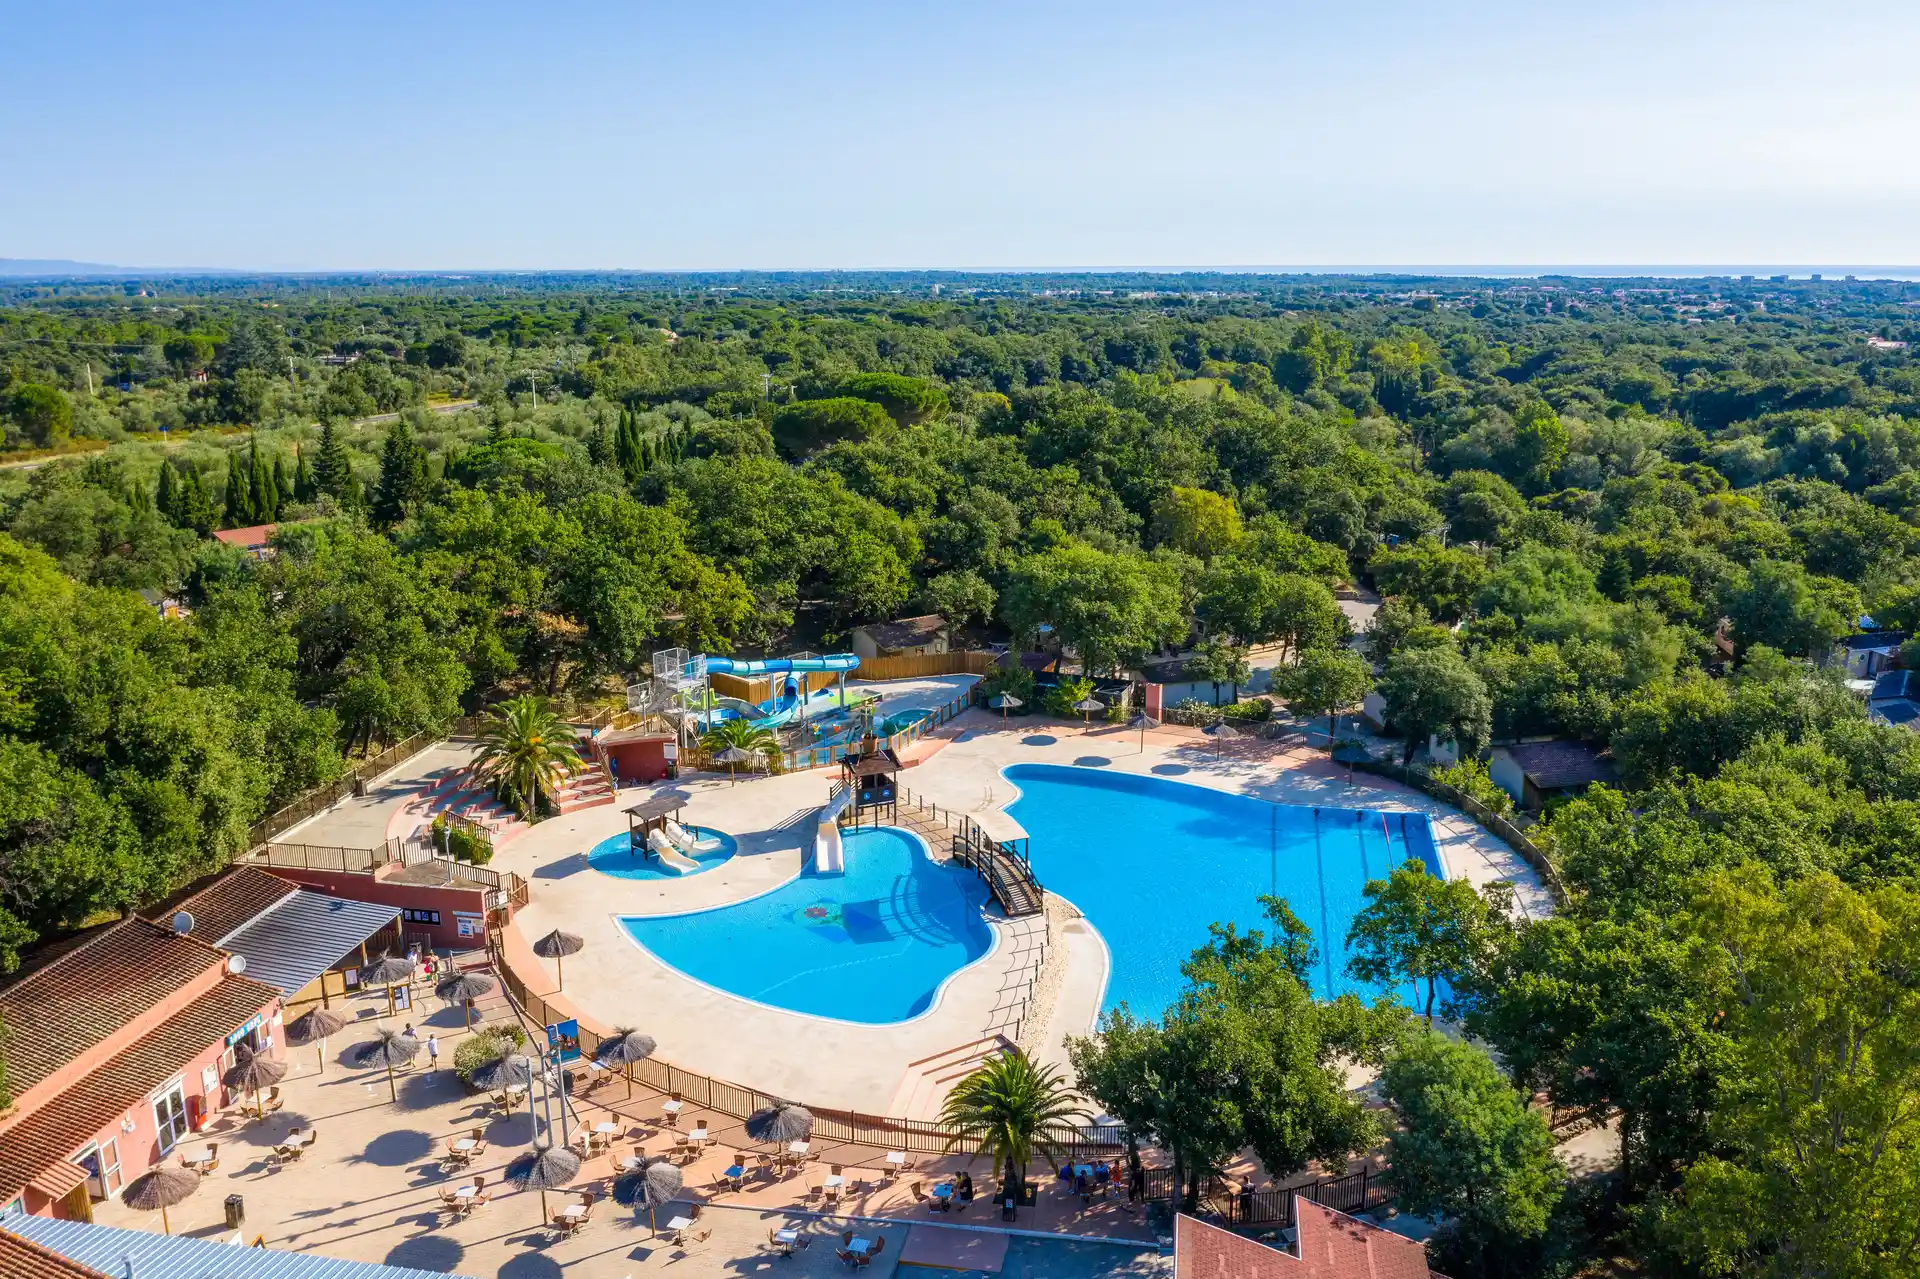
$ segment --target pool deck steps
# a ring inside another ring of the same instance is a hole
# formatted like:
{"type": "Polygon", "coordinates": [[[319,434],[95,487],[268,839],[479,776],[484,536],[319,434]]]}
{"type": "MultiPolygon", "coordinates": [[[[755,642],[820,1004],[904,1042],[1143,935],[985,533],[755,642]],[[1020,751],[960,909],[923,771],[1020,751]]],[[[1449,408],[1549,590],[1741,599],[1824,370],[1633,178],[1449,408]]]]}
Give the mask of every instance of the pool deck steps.
{"type": "Polygon", "coordinates": [[[886,1113],[908,1118],[929,1119],[937,1117],[953,1087],[991,1058],[1013,1049],[1015,1045],[1004,1036],[996,1034],[959,1045],[908,1064],[886,1113]]]}
{"type": "Polygon", "coordinates": [[[616,803],[617,797],[604,768],[590,755],[582,751],[582,766],[562,784],[555,806],[561,814],[566,814],[616,803]]]}

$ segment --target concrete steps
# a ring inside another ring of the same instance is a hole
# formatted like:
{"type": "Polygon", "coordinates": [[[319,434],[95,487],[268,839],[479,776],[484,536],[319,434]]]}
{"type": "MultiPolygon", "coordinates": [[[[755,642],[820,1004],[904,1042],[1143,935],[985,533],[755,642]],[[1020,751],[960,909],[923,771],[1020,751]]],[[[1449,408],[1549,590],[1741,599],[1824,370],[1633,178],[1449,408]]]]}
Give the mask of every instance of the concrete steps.
{"type": "Polygon", "coordinates": [[[588,751],[581,749],[582,766],[564,781],[555,800],[555,807],[563,814],[616,803],[617,796],[605,769],[588,751]]]}
{"type": "Polygon", "coordinates": [[[1015,1048],[1011,1040],[996,1034],[962,1044],[909,1064],[904,1072],[886,1114],[903,1118],[935,1119],[954,1087],[988,1060],[1015,1048]]]}

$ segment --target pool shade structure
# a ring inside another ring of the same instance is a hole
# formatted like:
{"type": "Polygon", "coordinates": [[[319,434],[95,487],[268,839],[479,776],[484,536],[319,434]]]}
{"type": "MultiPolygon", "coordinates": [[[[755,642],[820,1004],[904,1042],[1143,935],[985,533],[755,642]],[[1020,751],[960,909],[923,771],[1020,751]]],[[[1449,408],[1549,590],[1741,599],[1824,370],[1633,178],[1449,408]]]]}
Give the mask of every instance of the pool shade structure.
{"type": "Polygon", "coordinates": [[[875,749],[868,753],[845,756],[842,761],[842,783],[854,792],[853,810],[854,824],[858,827],[862,812],[870,810],[884,810],[890,819],[897,819],[897,775],[902,766],[892,749],[875,749]]]}
{"type": "Polygon", "coordinates": [[[565,1188],[578,1174],[582,1165],[581,1157],[569,1147],[549,1144],[541,1145],[528,1155],[521,1156],[508,1165],[505,1175],[523,1189],[538,1190],[541,1196],[541,1221],[543,1225],[550,1221],[546,1192],[565,1188]]]}
{"type": "Polygon", "coordinates": [[[1143,712],[1136,712],[1128,722],[1128,728],[1139,730],[1140,736],[1139,748],[1144,753],[1144,733],[1150,728],[1156,728],[1161,724],[1159,720],[1143,712]]]}
{"type": "Polygon", "coordinates": [[[643,1157],[627,1160],[624,1166],[627,1170],[615,1179],[612,1192],[616,1201],[624,1206],[645,1207],[649,1214],[650,1231],[657,1234],[657,1208],[674,1201],[684,1187],[684,1176],[681,1169],[661,1157],[643,1157]]]}
{"type": "Polygon", "coordinates": [[[752,753],[738,746],[730,746],[713,756],[715,762],[728,764],[731,785],[736,779],[734,770],[738,764],[750,762],[755,758],[752,753]]]}
{"type": "Polygon", "coordinates": [[[296,1046],[316,1045],[320,1073],[324,1073],[325,1045],[327,1039],[351,1023],[354,1019],[339,1011],[324,1006],[315,1008],[287,1023],[285,1030],[288,1044],[296,1046]]]}
{"type": "Polygon", "coordinates": [[[619,1027],[600,1041],[595,1053],[595,1060],[605,1068],[620,1068],[625,1076],[628,1087],[627,1097],[632,1097],[632,1065],[651,1056],[657,1048],[656,1040],[630,1027],[619,1027]]]}
{"type": "Polygon", "coordinates": [[[990,698],[989,704],[993,707],[1000,710],[1002,714],[1003,724],[1007,716],[1007,710],[1021,707],[1025,703],[1015,695],[1003,693],[990,698]]]}
{"type": "Polygon", "coordinates": [[[389,1017],[396,1015],[395,997],[392,991],[395,985],[411,982],[415,974],[414,963],[408,958],[393,956],[384,956],[362,968],[360,978],[363,984],[385,986],[389,1005],[389,1017]]]}
{"type": "Polygon", "coordinates": [[[480,973],[456,973],[436,983],[435,990],[437,997],[449,1003],[461,1003],[465,1005],[467,1030],[472,1029],[472,1006],[475,1000],[493,990],[494,984],[492,979],[480,973]]]}
{"type": "Polygon", "coordinates": [[[1331,753],[1331,758],[1337,763],[1347,763],[1349,770],[1348,782],[1352,784],[1353,778],[1354,766],[1359,763],[1371,762],[1372,756],[1364,747],[1352,742],[1348,742],[1336,747],[1331,753]]]}
{"type": "Polygon", "coordinates": [[[679,821],[687,796],[678,792],[667,792],[645,800],[628,808],[630,851],[636,854],[642,854],[647,848],[647,837],[656,830],[663,831],[669,821],[679,821]]]}
{"type": "Polygon", "coordinates": [[[246,1052],[238,1056],[234,1065],[226,1070],[221,1078],[224,1087],[251,1094],[255,1100],[257,1112],[264,1118],[264,1110],[260,1108],[260,1093],[285,1077],[288,1068],[285,1062],[255,1052],[246,1052]]]}
{"type": "Polygon", "coordinates": [[[556,966],[557,989],[564,990],[563,960],[565,956],[575,954],[584,948],[584,938],[557,929],[533,942],[532,948],[537,957],[554,959],[556,966]]]}
{"type": "Polygon", "coordinates": [[[1218,757],[1225,742],[1240,738],[1241,732],[1223,720],[1203,730],[1209,735],[1213,737],[1216,742],[1216,756],[1218,757]]]}
{"type": "Polygon", "coordinates": [[[782,1145],[794,1141],[807,1139],[814,1125],[814,1116],[804,1107],[790,1102],[781,1102],[758,1110],[745,1121],[745,1131],[750,1139],[759,1143],[782,1145]]]}
{"type": "Polygon", "coordinates": [[[394,1082],[393,1072],[396,1067],[409,1064],[420,1051],[420,1041],[413,1036],[384,1027],[378,1027],[374,1040],[355,1048],[354,1059],[361,1068],[385,1068],[390,1089],[390,1100],[397,1101],[397,1089],[394,1082]]]}
{"type": "Polygon", "coordinates": [[[1105,712],[1107,705],[1094,697],[1088,697],[1075,702],[1072,708],[1083,714],[1083,732],[1090,728],[1090,714],[1098,712],[1105,712]]]}
{"type": "Polygon", "coordinates": [[[159,1211],[162,1217],[163,1233],[171,1235],[166,1209],[186,1201],[199,1188],[200,1174],[177,1163],[168,1162],[160,1165],[129,1183],[122,1194],[122,1202],[138,1211],[159,1211]]]}

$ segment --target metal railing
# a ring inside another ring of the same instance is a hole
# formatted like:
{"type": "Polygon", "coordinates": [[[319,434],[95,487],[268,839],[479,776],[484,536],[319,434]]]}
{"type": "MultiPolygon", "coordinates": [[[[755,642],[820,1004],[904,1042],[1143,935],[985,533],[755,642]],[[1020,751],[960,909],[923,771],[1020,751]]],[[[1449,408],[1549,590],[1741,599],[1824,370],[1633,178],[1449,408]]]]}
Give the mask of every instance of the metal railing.
{"type": "Polygon", "coordinates": [[[334,781],[308,791],[253,825],[249,831],[249,847],[257,847],[355,793],[357,787],[446,738],[472,732],[479,721],[476,716],[454,720],[444,733],[430,730],[416,733],[355,764],[334,781]]]}
{"type": "MultiPolygon", "coordinates": [[[[817,1141],[860,1144],[880,1149],[934,1154],[952,1150],[971,1153],[978,1144],[971,1136],[939,1122],[880,1116],[854,1111],[807,1106],[814,1117],[813,1139],[817,1141]]],[[[676,1093],[689,1105],[742,1119],[786,1099],[753,1088],[682,1069],[656,1058],[649,1058],[632,1066],[633,1081],[661,1093],[676,1093]]],[[[1116,1156],[1124,1150],[1124,1130],[1117,1126],[1061,1127],[1049,1130],[1049,1135],[1075,1160],[1116,1156]]],[[[540,1027],[577,1016],[573,1012],[556,1013],[506,965],[497,932],[488,932],[489,955],[508,995],[540,1027]]],[[[581,1020],[580,1042],[583,1055],[593,1057],[602,1034],[581,1020]]]]}
{"type": "Polygon", "coordinates": [[[1380,760],[1352,761],[1350,766],[1360,771],[1398,781],[1465,812],[1479,824],[1518,852],[1543,879],[1557,906],[1563,906],[1568,899],[1567,890],[1549,856],[1513,823],[1472,796],[1435,778],[1427,770],[1380,760]]]}
{"type": "MultiPolygon", "coordinates": [[[[979,685],[975,683],[962,693],[940,706],[929,710],[926,716],[896,733],[876,736],[876,749],[897,751],[919,740],[928,733],[952,720],[977,703],[979,685]]],[[[853,743],[843,736],[832,741],[803,749],[783,752],[781,758],[782,771],[788,772],[833,766],[853,743]]]]}
{"type": "MultiPolygon", "coordinates": [[[[1283,1230],[1295,1225],[1295,1196],[1303,1196],[1311,1202],[1351,1215],[1374,1209],[1387,1201],[1373,1169],[1364,1167],[1355,1173],[1260,1191],[1233,1189],[1219,1177],[1207,1177],[1201,1184],[1199,1198],[1202,1208],[1231,1226],[1262,1226],[1283,1230]]],[[[1179,1199],[1183,1189],[1175,1184],[1172,1167],[1145,1168],[1142,1198],[1148,1202],[1179,1199]]]]}

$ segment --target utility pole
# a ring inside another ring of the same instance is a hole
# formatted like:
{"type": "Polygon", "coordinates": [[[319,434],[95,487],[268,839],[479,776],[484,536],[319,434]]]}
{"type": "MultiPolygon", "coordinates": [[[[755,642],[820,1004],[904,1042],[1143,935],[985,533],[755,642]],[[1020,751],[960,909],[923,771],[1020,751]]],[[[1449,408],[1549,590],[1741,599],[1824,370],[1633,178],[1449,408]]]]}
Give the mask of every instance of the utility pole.
{"type": "Polygon", "coordinates": [[[530,393],[533,407],[537,407],[538,402],[537,395],[537,385],[536,376],[533,372],[529,371],[530,393]]]}
{"type": "Polygon", "coordinates": [[[95,394],[90,361],[85,363],[87,381],[89,390],[89,398],[93,398],[95,394]]]}

